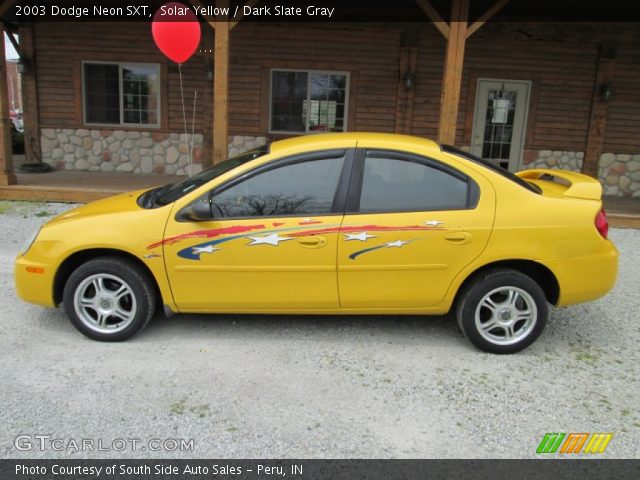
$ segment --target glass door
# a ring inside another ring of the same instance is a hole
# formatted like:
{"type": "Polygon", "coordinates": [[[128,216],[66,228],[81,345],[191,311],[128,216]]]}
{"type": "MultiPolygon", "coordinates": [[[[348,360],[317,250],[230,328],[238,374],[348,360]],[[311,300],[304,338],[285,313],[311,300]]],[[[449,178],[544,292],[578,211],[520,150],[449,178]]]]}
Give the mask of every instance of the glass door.
{"type": "Polygon", "coordinates": [[[480,79],[478,84],[472,141],[472,153],[511,171],[520,170],[522,151],[524,143],[530,87],[530,82],[480,79]]]}

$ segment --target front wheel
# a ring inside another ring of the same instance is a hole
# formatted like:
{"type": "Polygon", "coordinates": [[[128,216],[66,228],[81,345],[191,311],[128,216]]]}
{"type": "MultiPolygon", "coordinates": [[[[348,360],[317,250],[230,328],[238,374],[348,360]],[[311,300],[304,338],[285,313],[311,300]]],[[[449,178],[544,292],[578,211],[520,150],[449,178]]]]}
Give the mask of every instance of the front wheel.
{"type": "Polygon", "coordinates": [[[456,315],[459,327],[471,342],[480,349],[492,353],[514,353],[522,350],[533,343],[541,333],[546,323],[548,312],[547,301],[541,288],[534,280],[519,271],[507,269],[494,269],[479,275],[462,291],[456,309],[456,315]]]}
{"type": "Polygon", "coordinates": [[[150,320],[155,308],[155,295],[147,274],[134,263],[116,257],[101,257],[90,261],[82,265],[73,272],[66,283],[63,294],[64,308],[72,323],[81,333],[95,340],[108,341],[120,341],[128,339],[144,328],[150,320]]]}

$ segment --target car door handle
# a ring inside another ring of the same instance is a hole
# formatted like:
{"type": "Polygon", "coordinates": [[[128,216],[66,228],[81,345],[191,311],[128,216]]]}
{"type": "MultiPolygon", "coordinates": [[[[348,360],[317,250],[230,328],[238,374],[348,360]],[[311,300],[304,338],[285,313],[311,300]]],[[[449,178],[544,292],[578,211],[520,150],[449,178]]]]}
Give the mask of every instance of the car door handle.
{"type": "Polygon", "coordinates": [[[452,232],[445,235],[445,238],[448,242],[458,244],[465,244],[469,242],[472,238],[472,234],[468,232],[463,232],[457,231],[459,232],[452,232]]]}
{"type": "Polygon", "coordinates": [[[308,236],[298,237],[298,241],[303,247],[310,248],[317,248],[322,247],[326,245],[327,241],[325,237],[321,236],[313,235],[315,236],[308,236]]]}

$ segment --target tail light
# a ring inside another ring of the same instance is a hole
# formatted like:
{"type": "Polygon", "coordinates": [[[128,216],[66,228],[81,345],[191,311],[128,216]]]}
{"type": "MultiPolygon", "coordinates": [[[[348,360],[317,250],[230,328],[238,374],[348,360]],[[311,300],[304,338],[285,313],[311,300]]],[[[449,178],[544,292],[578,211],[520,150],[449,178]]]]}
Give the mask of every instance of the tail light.
{"type": "Polygon", "coordinates": [[[595,219],[595,226],[598,231],[605,239],[608,237],[608,233],[609,227],[607,219],[606,212],[604,208],[600,210],[595,219]]]}

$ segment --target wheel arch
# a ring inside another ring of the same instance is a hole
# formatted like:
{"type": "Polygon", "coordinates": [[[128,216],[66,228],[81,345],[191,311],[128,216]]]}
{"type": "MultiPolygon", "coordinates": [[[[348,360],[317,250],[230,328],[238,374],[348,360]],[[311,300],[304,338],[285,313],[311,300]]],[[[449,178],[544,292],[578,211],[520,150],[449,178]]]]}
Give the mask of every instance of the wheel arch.
{"type": "Polygon", "coordinates": [[[484,265],[471,272],[460,285],[457,290],[454,300],[453,305],[457,303],[460,293],[480,274],[489,270],[497,268],[506,268],[518,271],[528,276],[538,284],[543,291],[547,301],[553,305],[556,305],[560,296],[560,286],[557,277],[549,268],[542,264],[533,260],[513,259],[495,261],[484,265]]]}
{"type": "Polygon", "coordinates": [[[153,283],[153,286],[157,299],[162,300],[161,292],[156,278],[151,270],[141,259],[130,253],[123,250],[108,248],[93,248],[75,252],[69,256],[61,263],[56,272],[53,284],[53,298],[55,305],[59,305],[62,301],[64,288],[69,277],[75,269],[90,260],[100,257],[115,257],[128,260],[141,268],[153,283]]]}

